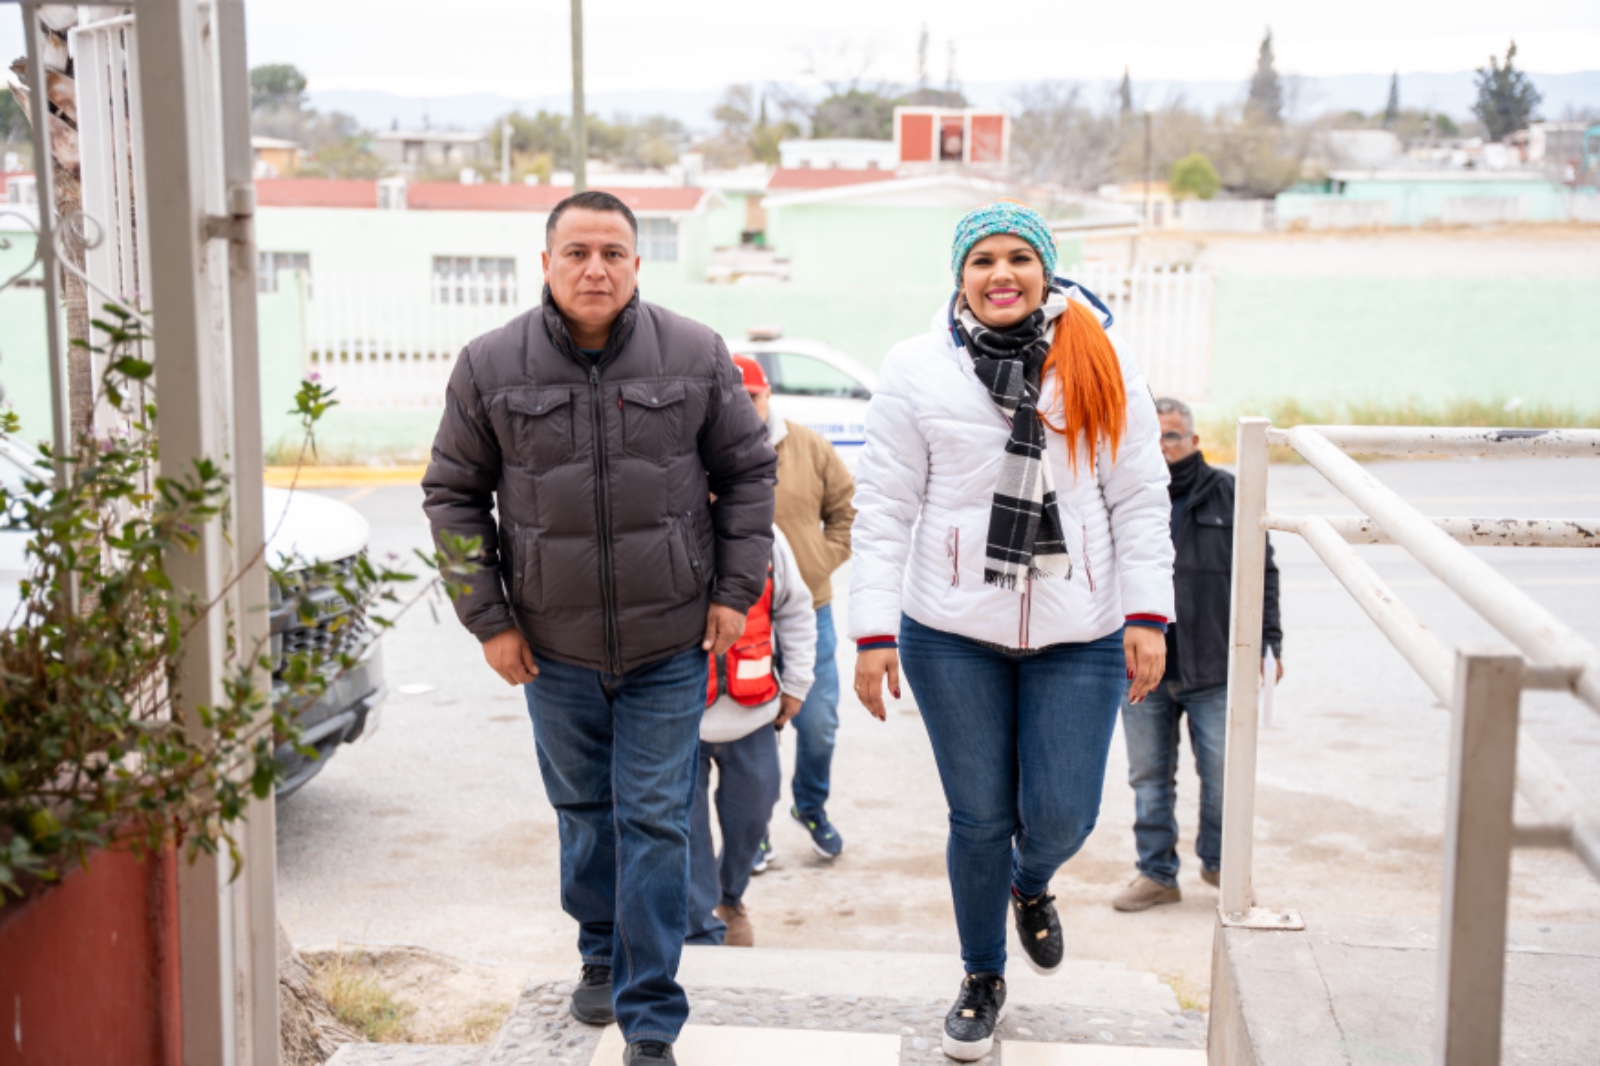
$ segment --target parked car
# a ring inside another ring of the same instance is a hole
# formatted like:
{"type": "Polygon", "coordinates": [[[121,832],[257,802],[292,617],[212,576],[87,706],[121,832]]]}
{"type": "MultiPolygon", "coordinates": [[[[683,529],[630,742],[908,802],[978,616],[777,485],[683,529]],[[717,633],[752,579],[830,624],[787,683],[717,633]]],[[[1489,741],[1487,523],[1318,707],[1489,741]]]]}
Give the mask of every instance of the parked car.
{"type": "Polygon", "coordinates": [[[799,338],[784,338],[777,329],[751,329],[745,341],[733,347],[734,353],[754,358],[764,369],[776,399],[775,407],[784,417],[815,429],[833,444],[852,471],[865,440],[865,411],[876,384],[876,373],[844,353],[821,342],[799,338]]]}
{"type": "MultiPolygon", "coordinates": [[[[302,743],[316,749],[318,758],[304,756],[285,743],[275,752],[287,775],[277,794],[280,800],[295,792],[323,768],[338,746],[355,740],[376,723],[376,709],[386,694],[380,643],[361,617],[341,624],[352,609],[333,589],[319,588],[309,594],[316,608],[317,622],[307,625],[296,606],[295,569],[322,564],[348,571],[366,550],[371,528],[364,517],[347,505],[326,497],[269,488],[264,491],[265,526],[270,536],[266,556],[273,569],[288,568],[286,590],[273,583],[271,605],[271,651],[275,697],[282,701],[287,691],[280,677],[286,655],[318,646],[334,653],[350,650],[360,657],[355,668],[333,679],[322,697],[298,716],[302,743]]],[[[8,624],[21,600],[19,587],[28,570],[26,530],[0,531],[0,625],[8,624]]],[[[38,454],[11,441],[0,441],[0,484],[11,494],[23,494],[25,481],[39,478],[38,454]]]]}

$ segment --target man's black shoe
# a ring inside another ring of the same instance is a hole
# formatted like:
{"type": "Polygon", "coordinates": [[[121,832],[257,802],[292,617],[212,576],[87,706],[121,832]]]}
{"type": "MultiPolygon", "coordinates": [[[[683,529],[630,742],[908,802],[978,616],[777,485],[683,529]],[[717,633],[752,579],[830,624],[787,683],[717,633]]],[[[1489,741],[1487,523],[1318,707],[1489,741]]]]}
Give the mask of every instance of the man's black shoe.
{"type": "Polygon", "coordinates": [[[615,1021],[612,999],[613,990],[611,967],[603,965],[584,964],[579,985],[573,992],[570,1005],[570,1012],[575,1019],[589,1025],[606,1026],[615,1021]]]}
{"type": "Polygon", "coordinates": [[[664,1064],[664,1066],[677,1066],[671,1045],[663,1042],[653,1041],[641,1041],[628,1045],[624,1060],[624,1066],[645,1066],[645,1064],[664,1064]]]}
{"type": "Polygon", "coordinates": [[[1031,967],[1040,974],[1050,974],[1058,970],[1064,958],[1064,939],[1053,896],[1043,893],[1031,899],[1024,898],[1013,889],[1012,902],[1017,933],[1031,967]]]}
{"type": "Polygon", "coordinates": [[[1005,1015],[1006,989],[1004,978],[994,973],[967,975],[958,998],[946,1016],[942,1049],[948,1057],[961,1061],[978,1061],[992,1050],[995,1029],[1005,1015]]]}

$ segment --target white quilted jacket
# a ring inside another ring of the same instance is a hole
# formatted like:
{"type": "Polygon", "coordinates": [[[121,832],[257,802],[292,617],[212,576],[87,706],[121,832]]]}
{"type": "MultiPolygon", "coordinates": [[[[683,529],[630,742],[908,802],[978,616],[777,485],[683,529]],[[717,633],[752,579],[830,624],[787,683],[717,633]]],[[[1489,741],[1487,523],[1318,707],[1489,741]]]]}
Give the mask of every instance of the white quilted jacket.
{"type": "MultiPolygon", "coordinates": [[[[1078,475],[1068,467],[1064,437],[1047,429],[1047,451],[1072,564],[1072,576],[1021,582],[1015,592],[983,583],[990,506],[1010,429],[949,329],[948,307],[940,309],[928,332],[896,345],[885,358],[866,418],[866,443],[857,467],[849,635],[852,640],[898,634],[902,612],[925,626],[1014,649],[1093,641],[1115,632],[1129,616],[1174,617],[1168,471],[1159,446],[1159,424],[1148,385],[1133,361],[1118,347],[1128,401],[1126,430],[1115,461],[1103,445],[1090,461],[1080,437],[1078,475]]],[[[1055,411],[1053,374],[1046,374],[1041,410],[1055,411]]],[[[1083,299],[1081,291],[1069,287],[1069,297],[1083,299]]]]}

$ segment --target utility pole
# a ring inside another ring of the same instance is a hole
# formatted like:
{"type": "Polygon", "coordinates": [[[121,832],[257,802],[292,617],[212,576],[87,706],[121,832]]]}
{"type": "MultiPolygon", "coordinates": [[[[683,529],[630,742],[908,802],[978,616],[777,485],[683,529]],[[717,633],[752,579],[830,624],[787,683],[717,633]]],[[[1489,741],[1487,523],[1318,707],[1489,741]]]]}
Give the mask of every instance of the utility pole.
{"type": "Polygon", "coordinates": [[[501,129],[501,184],[511,184],[511,149],[512,127],[509,122],[504,122],[501,129]]]}
{"type": "Polygon", "coordinates": [[[1149,228],[1151,224],[1152,147],[1152,126],[1153,110],[1147,107],[1143,113],[1143,159],[1144,163],[1143,216],[1145,227],[1149,228]]]}
{"type": "Polygon", "coordinates": [[[572,75],[573,79],[572,105],[573,111],[573,188],[575,193],[586,190],[587,135],[583,67],[583,21],[582,0],[571,0],[572,75]]]}

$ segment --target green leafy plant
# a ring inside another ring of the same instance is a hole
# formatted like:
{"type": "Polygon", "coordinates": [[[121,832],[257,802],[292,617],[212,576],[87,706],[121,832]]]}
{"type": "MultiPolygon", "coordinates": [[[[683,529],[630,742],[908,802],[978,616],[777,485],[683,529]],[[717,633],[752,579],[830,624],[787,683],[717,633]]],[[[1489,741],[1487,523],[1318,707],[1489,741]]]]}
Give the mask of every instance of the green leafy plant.
{"type": "Polygon", "coordinates": [[[1216,170],[1206,156],[1195,151],[1175,161],[1171,169],[1170,188],[1173,195],[1181,198],[1192,197],[1204,200],[1211,200],[1221,188],[1221,180],[1216,170]]]}
{"type": "MultiPolygon", "coordinates": [[[[182,470],[160,469],[155,403],[149,399],[154,367],[142,354],[149,339],[136,316],[112,304],[93,324],[98,345],[82,344],[105,359],[101,389],[122,427],[100,439],[83,437],[66,457],[42,449],[36,470],[18,491],[0,488],[0,531],[26,532],[28,568],[14,615],[0,620],[0,904],[33,882],[51,883],[99,849],[124,846],[142,854],[179,842],[191,856],[228,850],[237,876],[240,857],[232,832],[252,797],[267,797],[284,775],[273,749],[285,741],[309,758],[317,753],[299,744],[295,719],[360,659],[363,640],[335,640],[331,646],[278,657],[268,640],[242,647],[232,597],[238,577],[213,602],[202,602],[175,582],[168,568],[180,554],[197,552],[210,522],[229,532],[230,481],[220,464],[205,458],[182,470]],[[195,628],[217,610],[223,613],[227,635],[222,698],[194,706],[190,722],[179,720],[183,654],[195,628]]],[[[351,565],[294,562],[270,575],[278,594],[309,625],[334,602],[340,616],[328,625],[381,629],[394,623],[378,610],[386,604],[405,610],[394,589],[419,575],[371,562],[363,552],[351,565]]],[[[454,539],[433,555],[417,553],[435,585],[457,596],[480,545],[454,539]]],[[[338,401],[315,380],[304,383],[295,400],[309,444],[315,423],[338,401]]],[[[0,413],[0,439],[17,447],[18,418],[0,413]]]]}

